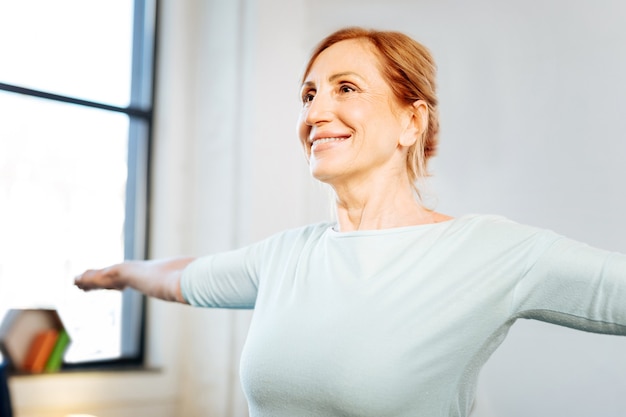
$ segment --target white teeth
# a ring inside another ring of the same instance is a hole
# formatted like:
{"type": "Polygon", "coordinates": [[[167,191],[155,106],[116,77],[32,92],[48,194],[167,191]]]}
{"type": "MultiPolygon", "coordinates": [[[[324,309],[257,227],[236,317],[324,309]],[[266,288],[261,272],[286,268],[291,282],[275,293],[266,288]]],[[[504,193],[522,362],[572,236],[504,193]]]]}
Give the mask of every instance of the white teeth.
{"type": "Polygon", "coordinates": [[[333,141],[337,141],[344,140],[347,138],[343,137],[336,137],[332,138],[327,138],[319,139],[315,140],[312,144],[312,146],[315,146],[320,144],[327,143],[333,141]]]}

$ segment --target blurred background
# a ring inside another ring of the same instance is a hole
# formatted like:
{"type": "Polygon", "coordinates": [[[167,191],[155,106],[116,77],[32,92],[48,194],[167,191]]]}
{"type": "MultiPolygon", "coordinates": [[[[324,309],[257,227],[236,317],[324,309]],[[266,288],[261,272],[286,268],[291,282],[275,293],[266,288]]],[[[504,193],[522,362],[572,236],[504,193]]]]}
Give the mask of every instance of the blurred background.
{"type": "MultiPolygon", "coordinates": [[[[626,4],[617,0],[530,0],[523,2],[487,0],[468,2],[445,0],[163,0],[158,3],[154,97],[133,96],[131,71],[112,79],[112,68],[98,77],[94,71],[115,61],[128,70],[131,46],[117,43],[103,60],[105,42],[74,45],[64,60],[90,61],[89,54],[100,51],[86,82],[67,94],[126,108],[137,107],[137,114],[114,110],[110,148],[95,148],[71,137],[63,127],[87,121],[73,137],[93,139],[103,135],[98,123],[81,114],[55,128],[56,140],[68,147],[55,155],[43,172],[53,172],[67,153],[84,146],[90,163],[67,174],[80,191],[69,199],[84,203],[87,194],[99,194],[82,214],[101,204],[95,222],[88,215],[64,244],[78,261],[58,265],[47,297],[33,299],[22,295],[49,283],[30,278],[12,279],[24,264],[34,263],[32,276],[46,276],[59,258],[49,255],[55,239],[36,245],[39,228],[53,222],[52,236],[66,234],[65,215],[50,196],[24,217],[0,207],[0,237],[10,230],[23,241],[0,239],[0,310],[32,304],[63,308],[78,333],[86,306],[96,304],[71,288],[73,271],[131,257],[155,258],[185,254],[198,255],[237,247],[263,238],[275,232],[330,217],[329,191],[311,179],[295,133],[300,75],[308,54],[318,40],[341,26],[352,25],[403,31],[429,47],[438,63],[442,142],[426,187],[427,202],[446,214],[492,213],[557,232],[599,247],[626,253],[626,61],[626,4]],[[143,181],[127,173],[131,141],[127,133],[136,119],[151,122],[147,160],[131,166],[149,169],[143,181]],[[149,198],[133,207],[138,222],[129,230],[128,184],[149,188],[149,198]],[[106,78],[123,89],[117,96],[110,86],[90,94],[106,78]],[[39,216],[49,216],[33,229],[39,216]],[[124,240],[134,233],[136,242],[124,240]]],[[[17,417],[50,417],[83,412],[102,417],[247,416],[247,408],[238,381],[238,363],[251,313],[189,308],[152,300],[146,302],[144,319],[145,344],[137,344],[145,369],[114,371],[109,368],[49,375],[11,377],[10,385],[17,417]]],[[[483,369],[478,390],[475,417],[622,416],[626,383],[626,339],[590,334],[521,319],[483,369]]],[[[112,323],[106,354],[89,344],[96,336],[84,337],[84,354],[95,360],[122,358],[131,348],[122,344],[122,305],[144,305],[138,300],[124,304],[124,295],[101,294],[100,322],[112,323]]],[[[0,116],[0,169],[43,145],[10,142],[6,126],[37,131],[31,122],[15,123],[15,104],[5,105],[0,116]]],[[[55,13],[75,23],[85,15],[73,12],[79,3],[46,1],[50,11],[33,2],[26,13],[50,23],[46,37],[66,26],[55,13]]],[[[98,30],[106,34],[131,28],[132,0],[122,8],[92,15],[92,21],[109,22],[98,30]]],[[[25,32],[9,38],[3,34],[0,44],[27,53],[40,43],[25,32]]],[[[41,189],[18,195],[7,183],[0,182],[2,207],[9,207],[15,196],[41,195],[41,189]]],[[[15,68],[35,73],[64,72],[47,65],[17,65],[26,55],[10,60],[15,68]]],[[[84,38],[94,22],[57,43],[84,38]]],[[[23,167],[11,174],[18,180],[35,176],[23,167]]],[[[3,28],[16,18],[0,11],[3,28]]],[[[14,2],[0,0],[1,9],[14,2]]]]}

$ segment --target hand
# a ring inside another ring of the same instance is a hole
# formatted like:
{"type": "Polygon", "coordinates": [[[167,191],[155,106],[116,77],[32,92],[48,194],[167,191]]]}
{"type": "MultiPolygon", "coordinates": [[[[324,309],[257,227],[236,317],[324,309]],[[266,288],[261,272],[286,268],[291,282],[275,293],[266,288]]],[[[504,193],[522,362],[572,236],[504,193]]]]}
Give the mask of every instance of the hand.
{"type": "Polygon", "coordinates": [[[122,290],[128,287],[132,288],[148,296],[168,301],[186,302],[182,294],[180,283],[182,271],[195,258],[189,257],[180,257],[160,260],[134,261],[127,261],[101,269],[88,270],[75,278],[75,285],[85,291],[97,289],[107,289],[122,290]]]}
{"type": "Polygon", "coordinates": [[[90,269],[75,277],[74,284],[80,289],[86,291],[97,289],[104,289],[123,290],[126,286],[126,284],[122,282],[120,271],[122,264],[120,264],[100,269],[90,269]]]}

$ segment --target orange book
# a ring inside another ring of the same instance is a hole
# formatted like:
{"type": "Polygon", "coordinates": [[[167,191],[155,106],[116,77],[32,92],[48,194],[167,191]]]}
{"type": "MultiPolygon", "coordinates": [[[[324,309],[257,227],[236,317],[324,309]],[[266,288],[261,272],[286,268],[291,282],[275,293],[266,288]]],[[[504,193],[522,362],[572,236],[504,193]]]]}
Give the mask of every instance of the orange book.
{"type": "Polygon", "coordinates": [[[44,370],[46,363],[56,343],[58,336],[58,330],[54,329],[48,329],[38,332],[31,343],[27,354],[23,364],[23,370],[36,373],[41,372],[44,370]]]}

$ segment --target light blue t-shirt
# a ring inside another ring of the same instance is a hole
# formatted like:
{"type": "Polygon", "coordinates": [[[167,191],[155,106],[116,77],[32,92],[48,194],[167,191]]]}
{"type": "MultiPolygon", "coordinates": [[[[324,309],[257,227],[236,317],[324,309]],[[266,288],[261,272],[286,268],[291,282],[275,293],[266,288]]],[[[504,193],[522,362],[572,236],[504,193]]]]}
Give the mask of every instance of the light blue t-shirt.
{"type": "Polygon", "coordinates": [[[284,232],[239,250],[200,258],[185,268],[181,284],[184,298],[194,306],[255,309],[241,363],[241,379],[252,417],[327,417],[331,416],[380,417],[466,417],[470,412],[480,369],[517,318],[531,318],[594,332],[626,334],[626,256],[596,249],[544,230],[521,225],[500,217],[474,215],[434,224],[373,231],[335,232],[330,224],[318,224],[284,232]]]}

